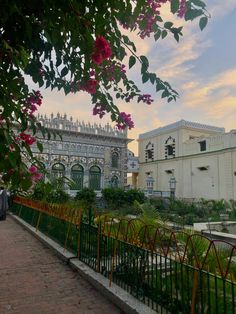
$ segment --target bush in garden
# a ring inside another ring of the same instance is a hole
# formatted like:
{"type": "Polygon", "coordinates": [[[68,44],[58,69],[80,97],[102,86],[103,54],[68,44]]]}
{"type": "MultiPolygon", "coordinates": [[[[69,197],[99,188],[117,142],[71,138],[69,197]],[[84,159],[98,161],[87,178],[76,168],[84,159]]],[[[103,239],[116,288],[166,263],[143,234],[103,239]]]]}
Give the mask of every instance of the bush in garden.
{"type": "Polygon", "coordinates": [[[46,183],[42,181],[39,181],[34,187],[31,196],[31,198],[35,200],[41,200],[39,201],[46,200],[47,195],[52,192],[54,188],[52,184],[49,182],[46,183]]]}
{"type": "Polygon", "coordinates": [[[87,209],[95,205],[96,198],[96,194],[94,190],[90,188],[86,187],[79,191],[78,191],[75,197],[75,200],[81,202],[79,203],[87,209]]]}
{"type": "Polygon", "coordinates": [[[64,180],[61,178],[57,179],[56,179],[51,182],[38,181],[34,187],[32,193],[30,197],[33,199],[37,200],[44,201],[51,203],[63,203],[67,202],[70,198],[69,194],[66,193],[63,188],[64,186],[64,180]]]}
{"type": "Polygon", "coordinates": [[[126,198],[124,189],[118,188],[106,188],[102,190],[102,195],[109,209],[114,210],[118,209],[126,203],[126,198]]]}
{"type": "Polygon", "coordinates": [[[53,203],[60,204],[66,203],[70,198],[69,194],[68,194],[62,189],[58,189],[60,188],[53,190],[48,193],[46,197],[46,201],[49,203],[53,203]]]}
{"type": "Polygon", "coordinates": [[[164,198],[152,198],[151,197],[150,202],[158,211],[163,211],[167,210],[167,204],[168,206],[167,202],[168,203],[164,198]]]}
{"type": "Polygon", "coordinates": [[[135,202],[133,201],[138,201],[140,203],[144,203],[145,199],[146,199],[145,194],[141,191],[137,189],[131,189],[127,191],[125,191],[125,200],[128,204],[132,204],[135,202]]]}

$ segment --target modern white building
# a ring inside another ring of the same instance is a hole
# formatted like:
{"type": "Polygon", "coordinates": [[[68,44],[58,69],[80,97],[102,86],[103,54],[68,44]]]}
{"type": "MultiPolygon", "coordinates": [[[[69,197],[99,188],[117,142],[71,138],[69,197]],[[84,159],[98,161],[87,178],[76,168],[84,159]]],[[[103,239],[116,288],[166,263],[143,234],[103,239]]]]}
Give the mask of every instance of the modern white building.
{"type": "Polygon", "coordinates": [[[45,166],[52,178],[66,177],[74,181],[74,185],[67,186],[68,192],[72,195],[84,187],[90,187],[97,191],[99,191],[105,187],[118,186],[122,187],[126,185],[127,175],[127,145],[129,141],[126,130],[118,130],[112,127],[108,124],[104,126],[76,121],[73,121],[72,117],[68,120],[66,115],[62,116],[58,114],[54,117],[52,113],[51,117],[44,116],[39,116],[38,120],[51,134],[51,139],[43,138],[42,135],[38,134],[43,145],[43,152],[40,153],[36,145],[32,145],[32,150],[34,154],[45,166]],[[58,134],[54,139],[53,133],[58,134]]]}
{"type": "Polygon", "coordinates": [[[176,179],[176,186],[175,195],[181,198],[200,199],[198,198],[215,199],[236,199],[236,129],[225,134],[225,129],[198,123],[182,120],[175,123],[141,134],[138,139],[139,147],[139,164],[138,187],[142,189],[147,189],[147,184],[148,180],[153,179],[153,190],[162,191],[170,191],[170,181],[176,179]]]}

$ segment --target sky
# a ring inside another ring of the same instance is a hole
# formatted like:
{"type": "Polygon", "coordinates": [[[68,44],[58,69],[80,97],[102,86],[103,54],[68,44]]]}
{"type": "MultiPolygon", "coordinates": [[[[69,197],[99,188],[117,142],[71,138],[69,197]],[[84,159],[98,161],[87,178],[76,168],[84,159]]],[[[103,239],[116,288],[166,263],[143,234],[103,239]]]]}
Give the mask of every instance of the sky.
{"type": "MultiPolygon", "coordinates": [[[[151,39],[143,40],[132,34],[128,35],[135,41],[139,55],[145,54],[149,60],[151,72],[155,72],[161,79],[169,82],[174,89],[178,91],[180,96],[176,102],[168,102],[160,98],[160,94],[156,93],[154,88],[150,83],[142,84],[139,65],[127,71],[129,78],[134,80],[143,93],[150,93],[155,101],[150,105],[134,102],[126,103],[119,101],[114,102],[121,110],[131,114],[136,127],[128,133],[129,138],[134,139],[128,146],[137,156],[138,150],[138,144],[136,140],[140,134],[182,119],[223,127],[228,131],[236,128],[236,7],[236,0],[204,0],[211,17],[206,28],[202,32],[198,25],[198,21],[186,22],[172,17],[167,6],[163,7],[162,16],[169,20],[174,21],[178,27],[184,25],[183,36],[178,43],[170,36],[163,40],[155,41],[151,39]]],[[[103,125],[110,121],[108,115],[102,119],[92,116],[92,106],[89,95],[83,92],[65,96],[62,92],[46,90],[41,90],[44,98],[42,107],[38,110],[40,114],[60,113],[81,121],[101,123],[103,125]]]]}

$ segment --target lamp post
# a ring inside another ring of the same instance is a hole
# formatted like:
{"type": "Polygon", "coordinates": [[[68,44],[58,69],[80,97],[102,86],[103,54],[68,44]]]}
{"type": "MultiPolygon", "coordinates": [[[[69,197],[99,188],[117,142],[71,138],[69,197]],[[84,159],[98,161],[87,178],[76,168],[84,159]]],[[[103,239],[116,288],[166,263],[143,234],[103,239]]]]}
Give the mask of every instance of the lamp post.
{"type": "Polygon", "coordinates": [[[155,181],[151,175],[148,175],[146,181],[147,190],[149,195],[153,193],[153,189],[154,181],[155,181]]]}
{"type": "Polygon", "coordinates": [[[170,193],[171,198],[175,198],[176,184],[177,182],[174,176],[172,174],[172,176],[169,181],[170,193]]]}

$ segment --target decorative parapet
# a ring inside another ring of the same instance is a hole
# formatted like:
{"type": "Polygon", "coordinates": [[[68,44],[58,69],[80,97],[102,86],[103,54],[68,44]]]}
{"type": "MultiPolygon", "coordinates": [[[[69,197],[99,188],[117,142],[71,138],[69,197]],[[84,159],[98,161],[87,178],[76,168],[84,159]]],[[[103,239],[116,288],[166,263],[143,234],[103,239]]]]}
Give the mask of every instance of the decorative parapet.
{"type": "Polygon", "coordinates": [[[113,137],[118,138],[127,138],[127,130],[119,130],[116,128],[107,123],[105,126],[101,126],[101,124],[97,124],[86,123],[83,120],[82,122],[77,120],[73,122],[73,118],[68,119],[66,114],[63,116],[58,113],[55,117],[52,113],[50,117],[48,117],[45,115],[38,115],[37,119],[45,128],[66,131],[70,131],[88,134],[92,134],[97,135],[113,137]]]}
{"type": "Polygon", "coordinates": [[[195,122],[188,121],[184,120],[181,120],[163,127],[158,128],[153,130],[139,135],[139,139],[143,139],[169,132],[170,131],[181,128],[189,128],[198,130],[207,131],[218,133],[223,133],[225,132],[225,128],[224,128],[213,126],[208,125],[195,122]]]}

